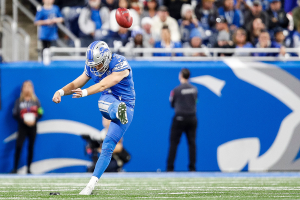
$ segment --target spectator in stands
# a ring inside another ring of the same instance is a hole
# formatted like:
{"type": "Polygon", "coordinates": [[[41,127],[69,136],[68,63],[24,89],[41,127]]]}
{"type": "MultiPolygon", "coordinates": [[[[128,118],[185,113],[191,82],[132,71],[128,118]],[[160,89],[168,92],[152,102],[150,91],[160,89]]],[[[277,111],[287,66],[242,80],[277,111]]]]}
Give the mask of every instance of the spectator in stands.
{"type": "Polygon", "coordinates": [[[216,30],[214,30],[212,31],[212,35],[208,38],[208,42],[207,46],[210,47],[216,46],[217,42],[217,40],[219,32],[224,31],[228,32],[231,36],[231,31],[229,30],[229,26],[228,26],[226,18],[222,16],[218,16],[220,17],[216,18],[216,30]]]}
{"type": "Polygon", "coordinates": [[[13,110],[13,114],[14,118],[18,121],[18,134],[16,142],[16,147],[14,161],[14,168],[12,173],[17,173],[18,164],[22,149],[23,143],[28,136],[29,141],[28,148],[27,169],[27,173],[31,173],[30,167],[32,162],[34,150],[34,145],[37,132],[37,122],[43,114],[43,110],[39,101],[35,94],[33,84],[31,81],[28,80],[23,82],[20,96],[15,102],[13,110]]]}
{"type": "MultiPolygon", "coordinates": [[[[130,1],[128,0],[119,0],[119,7],[124,8],[126,8],[130,10],[130,13],[133,19],[133,21],[132,25],[129,29],[130,31],[134,29],[135,28],[140,26],[140,17],[137,11],[131,8],[130,1]]],[[[116,11],[116,9],[110,12],[110,30],[113,32],[118,32],[120,26],[118,24],[115,17],[116,11]]]]}
{"type": "Polygon", "coordinates": [[[300,46],[300,22],[299,20],[297,25],[296,23],[296,29],[293,34],[293,47],[295,48],[299,48],[300,46]]]}
{"type": "Polygon", "coordinates": [[[195,14],[197,18],[201,23],[203,28],[206,30],[210,30],[214,28],[215,27],[216,19],[219,15],[217,8],[214,7],[214,0],[202,0],[202,2],[199,2],[195,8],[195,14]]]}
{"type": "Polygon", "coordinates": [[[148,0],[146,1],[145,2],[144,11],[142,12],[141,17],[141,18],[148,17],[153,18],[157,13],[158,5],[156,0],[148,0]]]}
{"type": "MultiPolygon", "coordinates": [[[[121,27],[120,26],[118,32],[111,32],[111,34],[104,40],[106,40],[109,47],[111,48],[115,48],[117,51],[120,48],[125,46],[129,41],[129,39],[131,35],[131,31],[129,31],[129,29],[121,27]]],[[[123,53],[119,52],[117,52],[121,54],[123,53]]]]}
{"type": "Polygon", "coordinates": [[[81,38],[81,42],[83,47],[87,47],[93,40],[102,40],[108,35],[109,25],[109,9],[106,7],[101,5],[101,0],[89,0],[88,2],[88,6],[82,9],[78,21],[79,27],[83,35],[81,38]]]}
{"type": "Polygon", "coordinates": [[[250,6],[252,6],[252,1],[250,0],[238,0],[234,1],[235,3],[235,9],[239,10],[243,13],[248,10],[250,10],[250,6]]]}
{"type": "Polygon", "coordinates": [[[195,28],[191,30],[189,38],[190,38],[190,40],[189,42],[185,42],[183,45],[184,48],[202,48],[206,51],[204,52],[199,52],[195,53],[191,52],[184,52],[184,56],[210,56],[210,54],[208,50],[204,44],[202,44],[202,40],[200,31],[196,28],[195,28]]]}
{"type": "MultiPolygon", "coordinates": [[[[200,22],[197,19],[194,14],[192,6],[189,4],[184,4],[182,5],[181,14],[182,18],[178,20],[180,30],[181,38],[182,43],[187,42],[191,39],[189,37],[190,35],[190,31],[195,28],[199,28],[202,29],[200,22]]],[[[204,31],[205,30],[201,31],[204,32],[204,31]]]]}
{"type": "MultiPolygon", "coordinates": [[[[145,46],[143,38],[143,29],[137,28],[131,32],[131,36],[130,40],[126,45],[125,47],[130,49],[135,48],[140,48],[151,47],[149,46],[145,46]]],[[[125,56],[127,57],[138,56],[144,56],[148,57],[152,56],[152,53],[134,53],[130,50],[129,50],[125,52],[125,56]]]]}
{"type": "Polygon", "coordinates": [[[48,48],[53,45],[58,38],[57,29],[57,23],[62,23],[63,21],[62,15],[58,7],[59,6],[53,5],[54,0],[43,0],[44,4],[42,8],[36,13],[35,20],[34,24],[41,27],[39,29],[38,37],[42,42],[42,51],[46,48],[48,48]]]}
{"type": "Polygon", "coordinates": [[[267,13],[266,12],[262,10],[262,7],[261,0],[254,0],[253,3],[253,5],[249,10],[245,11],[244,20],[245,18],[245,26],[246,30],[250,30],[252,24],[250,23],[256,18],[260,18],[267,28],[269,23],[269,18],[267,13]]]}
{"type": "MultiPolygon", "coordinates": [[[[217,44],[213,47],[218,48],[234,48],[234,45],[232,41],[230,41],[230,35],[227,31],[223,30],[219,32],[217,39],[217,44]]],[[[231,53],[219,53],[218,56],[230,56],[233,54],[231,53]]]]}
{"type": "Polygon", "coordinates": [[[138,0],[130,0],[130,8],[134,9],[139,15],[140,17],[144,9],[144,7],[142,2],[138,0]]]}
{"type": "Polygon", "coordinates": [[[71,0],[73,1],[67,0],[55,0],[55,5],[59,6],[59,7],[61,10],[66,7],[81,7],[85,6],[86,3],[85,0],[71,0]]]}
{"type": "Polygon", "coordinates": [[[110,11],[111,11],[118,8],[118,0],[103,0],[102,2],[103,6],[107,7],[109,10],[110,11]]]}
{"type": "Polygon", "coordinates": [[[75,36],[80,37],[82,33],[80,31],[78,21],[81,11],[82,8],[80,7],[64,7],[62,10],[62,14],[64,19],[64,23],[65,25],[75,36]]]}
{"type": "Polygon", "coordinates": [[[289,22],[288,17],[287,19],[286,12],[281,7],[281,1],[279,0],[270,0],[270,7],[267,11],[267,13],[269,17],[269,29],[273,29],[278,26],[283,27],[281,28],[287,29],[289,22]]]}
{"type": "Polygon", "coordinates": [[[284,56],[286,52],[285,53],[285,48],[286,47],[282,46],[276,42],[271,42],[271,39],[269,34],[268,31],[264,30],[260,33],[259,38],[259,42],[257,43],[255,47],[258,48],[280,48],[280,53],[273,53],[263,52],[253,53],[254,56],[261,56],[259,57],[266,56],[284,56]]]}
{"type": "Polygon", "coordinates": [[[167,8],[168,6],[170,16],[175,19],[178,20],[181,18],[181,12],[183,3],[184,4],[191,4],[191,0],[164,0],[164,4],[167,8]]]}
{"type": "Polygon", "coordinates": [[[287,41],[286,42],[286,37],[284,31],[285,31],[284,29],[280,27],[276,27],[274,30],[274,41],[282,46],[287,47],[289,47],[289,45],[287,41]]]}
{"type": "Polygon", "coordinates": [[[236,30],[233,35],[233,41],[235,45],[236,50],[234,54],[234,56],[249,56],[252,54],[250,53],[239,52],[239,49],[242,48],[253,48],[253,45],[249,42],[247,42],[247,34],[245,30],[241,28],[240,28],[236,30]]]}
{"type": "Polygon", "coordinates": [[[143,31],[143,43],[146,48],[154,47],[153,46],[155,41],[154,40],[151,30],[152,25],[153,21],[150,17],[144,17],[141,22],[142,27],[143,31]]]}
{"type": "Polygon", "coordinates": [[[155,41],[157,41],[161,40],[161,36],[162,28],[166,24],[169,28],[171,36],[171,40],[174,42],[179,42],[181,37],[180,36],[179,28],[178,25],[177,21],[173,18],[169,16],[168,12],[168,8],[165,6],[160,6],[157,14],[154,18],[153,16],[153,21],[151,31],[154,37],[155,41]]]}
{"type": "Polygon", "coordinates": [[[237,28],[242,26],[243,24],[243,18],[242,13],[234,8],[234,0],[224,0],[224,4],[222,8],[221,6],[218,10],[220,16],[224,16],[226,19],[229,26],[231,30],[235,30],[237,28]]]}
{"type": "Polygon", "coordinates": [[[220,17],[216,18],[216,30],[220,32],[220,31],[224,30],[229,33],[230,33],[229,26],[225,17],[223,16],[218,16],[220,17]]]}
{"type": "Polygon", "coordinates": [[[296,30],[300,20],[300,0],[297,0],[297,2],[298,6],[293,9],[292,12],[293,19],[295,28],[296,30]]]}
{"type": "Polygon", "coordinates": [[[248,31],[249,36],[249,40],[254,47],[257,44],[259,35],[260,35],[261,31],[265,29],[265,25],[263,24],[261,19],[259,18],[254,19],[251,23],[253,25],[249,28],[251,28],[249,32],[248,31]]]}
{"type": "Polygon", "coordinates": [[[270,1],[271,0],[262,0],[262,9],[265,11],[269,9],[270,1]]]}
{"type": "MultiPolygon", "coordinates": [[[[162,40],[155,43],[154,47],[157,48],[163,48],[168,49],[177,48],[181,48],[182,46],[180,42],[176,42],[172,41],[171,36],[170,30],[169,30],[168,26],[164,25],[162,28],[161,32],[161,36],[162,40]]],[[[153,53],[153,56],[172,56],[172,53],[153,53]]],[[[183,56],[183,53],[175,53],[175,56],[183,56]]]]}

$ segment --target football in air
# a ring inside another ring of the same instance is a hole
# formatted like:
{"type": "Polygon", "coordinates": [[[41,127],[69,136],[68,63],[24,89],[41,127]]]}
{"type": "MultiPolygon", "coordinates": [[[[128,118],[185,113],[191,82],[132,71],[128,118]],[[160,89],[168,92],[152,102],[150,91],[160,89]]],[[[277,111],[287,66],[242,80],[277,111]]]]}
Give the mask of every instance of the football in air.
{"type": "Polygon", "coordinates": [[[129,10],[125,8],[118,8],[116,12],[116,15],[115,15],[117,23],[122,27],[125,28],[130,28],[133,22],[133,19],[131,15],[130,14],[129,10]]]}

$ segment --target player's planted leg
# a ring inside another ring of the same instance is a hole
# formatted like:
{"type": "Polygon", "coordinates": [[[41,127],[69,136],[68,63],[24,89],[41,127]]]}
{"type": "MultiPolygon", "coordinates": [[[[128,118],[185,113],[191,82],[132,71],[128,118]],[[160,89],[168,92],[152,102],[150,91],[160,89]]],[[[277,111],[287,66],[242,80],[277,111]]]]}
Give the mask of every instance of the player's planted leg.
{"type": "Polygon", "coordinates": [[[91,194],[94,189],[94,188],[98,181],[98,178],[94,176],[92,176],[92,177],[87,185],[79,194],[80,195],[91,195],[91,194]]]}
{"type": "Polygon", "coordinates": [[[114,150],[117,143],[115,140],[108,136],[107,136],[103,142],[102,146],[102,150],[99,158],[96,164],[93,175],[88,184],[79,194],[82,195],[90,195],[92,192],[99,179],[102,175],[108,166],[111,160],[112,155],[113,151],[114,150]]]}

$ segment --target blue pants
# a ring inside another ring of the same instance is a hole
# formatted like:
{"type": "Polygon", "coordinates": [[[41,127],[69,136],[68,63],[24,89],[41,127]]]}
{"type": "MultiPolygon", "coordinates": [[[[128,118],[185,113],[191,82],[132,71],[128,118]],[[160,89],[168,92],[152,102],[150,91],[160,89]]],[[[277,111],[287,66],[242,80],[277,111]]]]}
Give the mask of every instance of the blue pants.
{"type": "Polygon", "coordinates": [[[117,100],[114,96],[109,94],[106,94],[101,96],[98,102],[98,106],[101,113],[102,113],[103,117],[111,121],[105,140],[103,141],[101,154],[96,164],[93,176],[100,178],[109,164],[114,150],[116,145],[123,136],[125,132],[128,128],[130,125],[132,121],[134,112],[133,108],[127,106],[127,113],[128,123],[126,124],[122,124],[116,116],[118,105],[123,101],[117,100]]]}

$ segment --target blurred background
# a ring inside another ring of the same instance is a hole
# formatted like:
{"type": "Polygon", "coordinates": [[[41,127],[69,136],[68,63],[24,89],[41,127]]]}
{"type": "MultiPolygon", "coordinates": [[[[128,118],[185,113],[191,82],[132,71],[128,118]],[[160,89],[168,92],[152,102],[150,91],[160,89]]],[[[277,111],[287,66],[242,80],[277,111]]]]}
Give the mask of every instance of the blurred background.
{"type": "MultiPolygon", "coordinates": [[[[198,122],[196,137],[196,170],[233,172],[246,171],[300,171],[299,153],[300,145],[300,69],[299,64],[300,48],[300,2],[295,0],[147,0],[54,0],[1,0],[0,128],[0,173],[13,172],[17,145],[22,151],[16,167],[19,174],[30,172],[34,174],[57,172],[87,172],[93,165],[94,157],[100,153],[91,141],[105,129],[97,104],[100,94],[74,100],[69,96],[63,97],[61,103],[57,105],[51,101],[54,92],[71,81],[84,71],[86,47],[95,40],[104,40],[114,52],[124,55],[132,68],[136,92],[136,104],[133,122],[124,136],[122,144],[130,158],[122,159],[117,170],[131,172],[166,171],[169,143],[170,129],[174,112],[169,103],[170,92],[179,84],[178,74],[182,68],[188,68],[191,73],[190,81],[198,90],[197,116],[198,122]],[[23,88],[22,83],[27,80],[31,81],[43,112],[38,119],[31,167],[31,171],[27,170],[30,141],[30,137],[21,144],[17,143],[19,122],[13,115],[13,110],[23,88]],[[120,27],[115,20],[115,12],[118,7],[128,8],[133,19],[133,26],[128,29],[120,27]]],[[[178,146],[174,171],[188,171],[189,159],[187,139],[184,134],[178,146]]]]}

